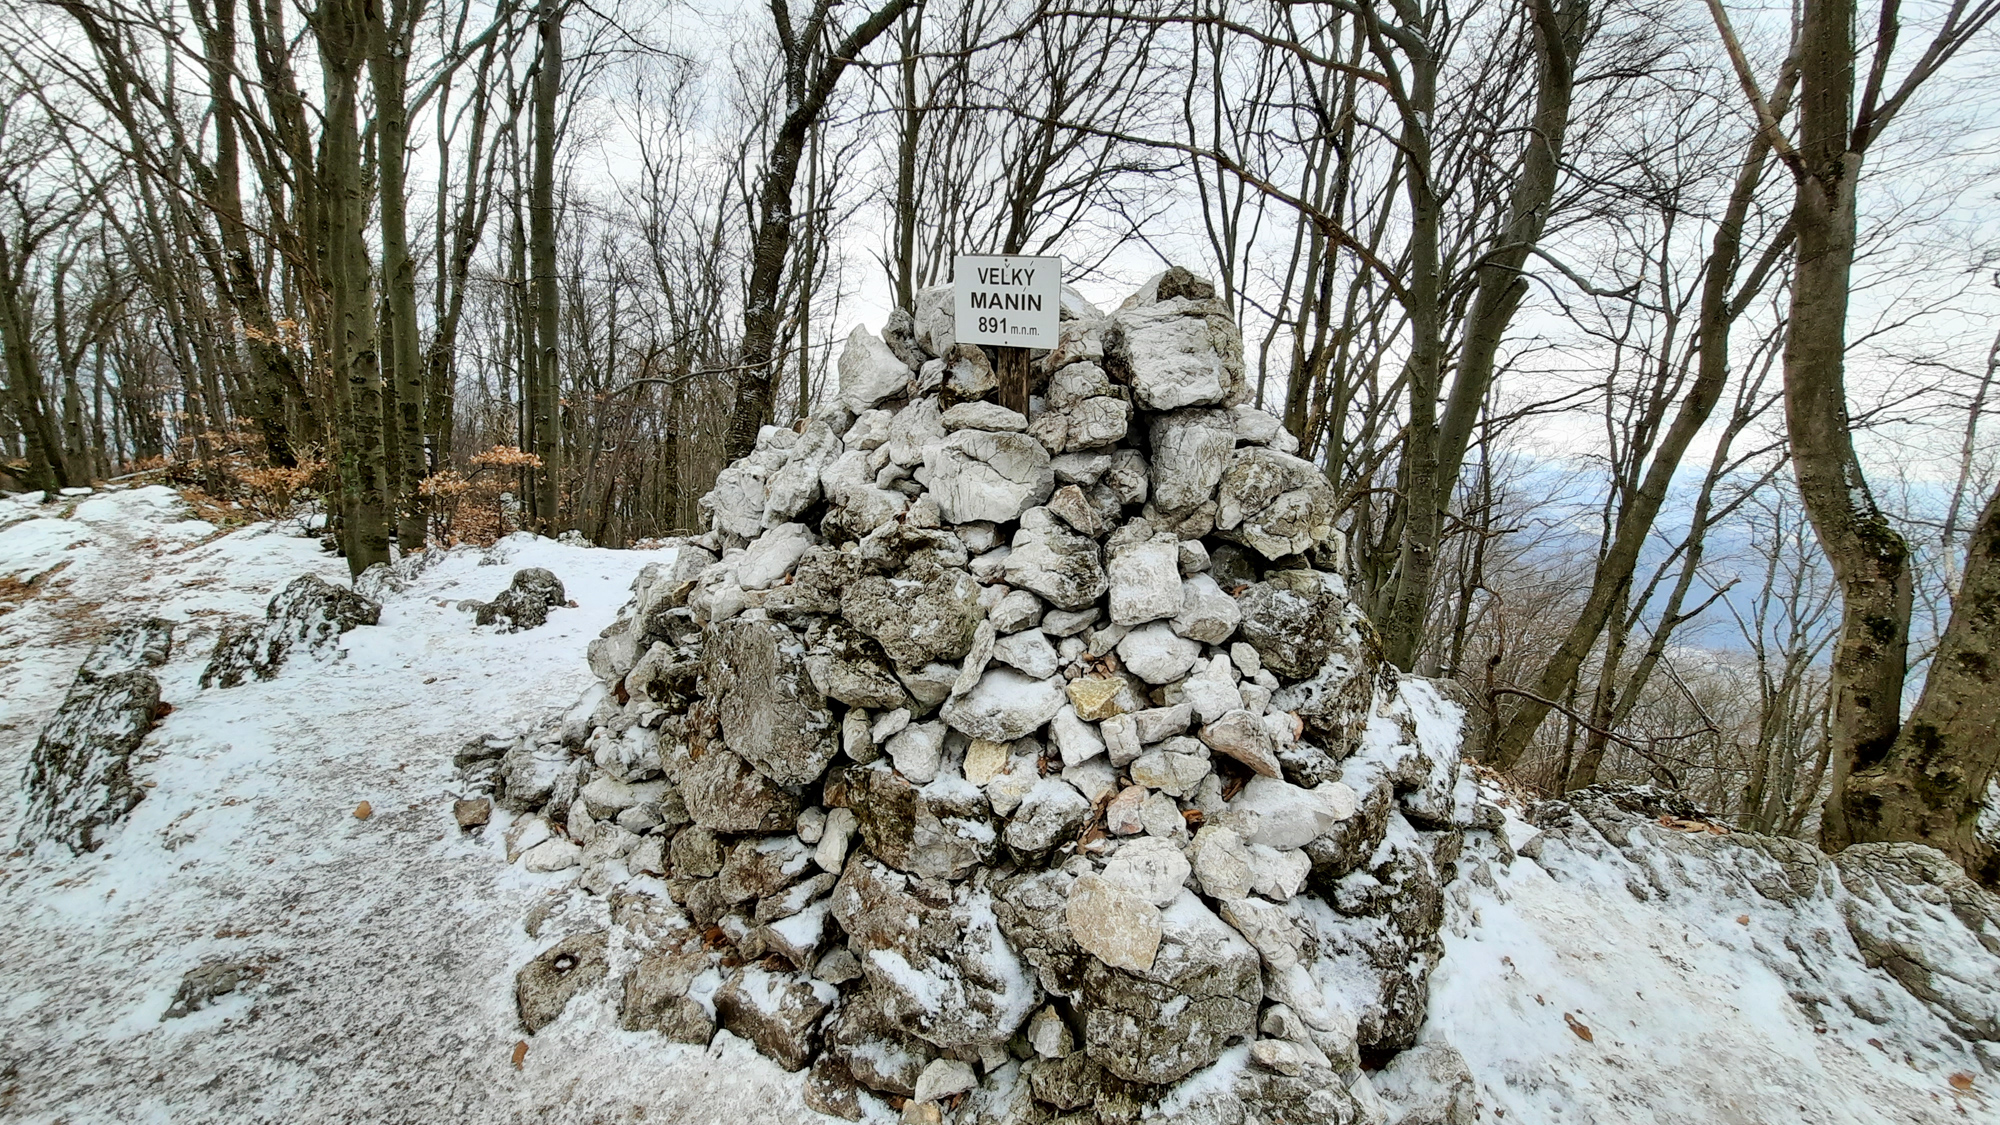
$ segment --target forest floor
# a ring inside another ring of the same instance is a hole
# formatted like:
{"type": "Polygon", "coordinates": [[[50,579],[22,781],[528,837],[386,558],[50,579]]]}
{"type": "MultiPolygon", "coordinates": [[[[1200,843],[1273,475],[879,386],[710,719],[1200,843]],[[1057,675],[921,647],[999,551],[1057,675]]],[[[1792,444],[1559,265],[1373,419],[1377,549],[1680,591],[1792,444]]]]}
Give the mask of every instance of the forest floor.
{"type": "MultiPolygon", "coordinates": [[[[513,975],[541,946],[520,924],[532,906],[565,893],[576,872],[534,876],[504,862],[501,812],[483,832],[461,834],[452,816],[459,746],[553,724],[590,684],[584,644],[613,619],[637,570],[666,553],[588,549],[518,535],[489,550],[454,550],[386,601],[379,626],[354,630],[337,662],[294,661],[271,681],[203,692],[196,683],[221,623],[259,614],[274,590],[304,571],[342,582],[346,568],[293,526],[256,523],[229,533],[191,516],[170,489],[146,486],[41,505],[0,498],[0,777],[20,778],[35,740],[95,637],[116,621],[157,614],[182,623],[160,681],[171,710],[134,760],[147,796],[99,852],[74,857],[51,845],[0,862],[0,1120],[32,1122],[670,1122],[692,1125],[809,1121],[796,1080],[725,1032],[705,1051],[618,1029],[609,990],[570,1008],[518,1057],[513,975]],[[524,565],[554,570],[575,604],[530,633],[475,629],[457,600],[492,597],[524,565]],[[183,1018],[162,1018],[188,970],[217,960],[252,966],[253,983],[183,1018]]],[[[1783,919],[1743,927],[1728,895],[1644,904],[1575,860],[1560,879],[1527,860],[1461,896],[1434,989],[1432,1029],[1462,1050],[1480,1086],[1479,1122],[1935,1122],[2000,1119],[1986,1076],[1912,1016],[1895,1028],[1811,1017],[1789,998],[1768,955],[1783,919]],[[1595,1028],[1587,1042],[1566,1016],[1595,1028]]],[[[14,840],[24,805],[17,791],[0,802],[0,839],[14,840]]]]}

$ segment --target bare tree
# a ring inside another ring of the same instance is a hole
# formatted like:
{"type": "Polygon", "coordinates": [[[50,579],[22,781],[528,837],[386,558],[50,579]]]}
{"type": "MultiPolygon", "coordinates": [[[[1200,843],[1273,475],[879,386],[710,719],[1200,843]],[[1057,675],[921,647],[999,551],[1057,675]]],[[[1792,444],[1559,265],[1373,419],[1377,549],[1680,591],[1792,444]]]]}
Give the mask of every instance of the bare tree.
{"type": "Polygon", "coordinates": [[[910,7],[914,0],[885,0],[851,27],[842,29],[830,0],[816,0],[802,23],[795,24],[787,0],[772,0],[771,14],[782,67],[780,91],[785,111],[766,152],[758,191],[749,278],[743,302],[744,330],[739,342],[737,384],[726,451],[731,460],[749,452],[773,405],[773,349],[778,333],[786,262],[795,235],[793,197],[800,166],[806,156],[810,137],[846,69],[910,7]]]}
{"type": "Polygon", "coordinates": [[[1901,715],[1913,599],[1909,545],[1876,501],[1854,442],[1846,376],[1847,319],[1856,245],[1858,192],[1865,156],[1918,90],[2000,14],[1993,0],[1952,0],[1917,58],[1892,80],[1904,13],[1896,0],[1881,5],[1862,76],[1854,0],[1805,0],[1791,50],[1798,69],[1799,109],[1795,132],[1787,132],[1779,100],[1765,94],[1719,0],[1709,4],[1766,138],[1794,176],[1792,227],[1798,246],[1784,364],[1787,419],[1800,495],[1842,591],[1842,627],[1833,655],[1831,747],[1833,789],[1822,822],[1822,841],[1829,850],[1868,840],[1914,840],[1940,847],[1988,884],[2000,884],[2000,853],[1976,831],[1989,784],[2000,764],[2000,746],[1990,735],[2000,720],[2000,492],[1991,497],[1968,533],[1967,565],[1923,690],[1906,721],[1901,715]]]}

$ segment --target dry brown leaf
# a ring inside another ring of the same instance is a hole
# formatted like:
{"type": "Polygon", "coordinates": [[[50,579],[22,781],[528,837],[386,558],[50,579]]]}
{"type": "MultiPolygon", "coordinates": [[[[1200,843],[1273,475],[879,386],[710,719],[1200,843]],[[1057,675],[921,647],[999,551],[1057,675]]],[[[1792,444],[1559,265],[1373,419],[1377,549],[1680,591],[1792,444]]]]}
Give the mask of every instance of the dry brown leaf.
{"type": "Polygon", "coordinates": [[[522,1070],[529,1048],[529,1043],[525,1040],[517,1041],[512,1051],[512,1065],[517,1071],[522,1070]]]}
{"type": "Polygon", "coordinates": [[[1565,1021],[1571,1030],[1580,1038],[1587,1042],[1594,1042],[1594,1037],[1590,1028],[1571,1014],[1566,1012],[1564,1016],[1565,1021]]]}
{"type": "Polygon", "coordinates": [[[359,820],[364,820],[369,819],[372,815],[372,807],[369,802],[364,800],[357,805],[353,813],[354,817],[359,820]]]}
{"type": "Polygon", "coordinates": [[[1750,917],[1748,914],[1738,915],[1736,919],[1737,923],[1741,925],[1748,926],[1750,922],[1750,917]]]}
{"type": "Polygon", "coordinates": [[[1974,1084],[1974,1075],[1964,1072],[1957,1072],[1949,1076],[1948,1082],[1956,1090],[1963,1092],[1970,1092],[1974,1084]]]}

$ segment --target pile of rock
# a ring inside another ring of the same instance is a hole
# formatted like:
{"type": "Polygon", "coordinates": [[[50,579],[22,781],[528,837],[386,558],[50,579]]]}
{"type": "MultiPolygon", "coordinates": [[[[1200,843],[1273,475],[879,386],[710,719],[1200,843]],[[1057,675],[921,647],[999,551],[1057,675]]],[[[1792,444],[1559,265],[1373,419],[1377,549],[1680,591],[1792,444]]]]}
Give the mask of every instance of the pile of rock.
{"type": "Polygon", "coordinates": [[[1480,811],[1457,757],[1457,710],[1426,684],[1383,671],[1366,621],[1347,595],[1330,488],[1273,416],[1246,403],[1240,336],[1207,284],[1176,268],[1106,316],[1068,295],[1058,345],[1038,357],[1028,417],[985,400],[997,387],[987,353],[950,339],[949,291],[934,291],[877,337],[857,328],[840,359],[840,397],[796,429],[770,428],[703,500],[713,528],[637,579],[632,603],[589,651],[601,683],[553,739],[474,747],[513,818],[508,855],[534,871],[579,870],[578,886],[609,901],[611,926],[567,935],[520,974],[522,1020],[534,1031],[619,964],[622,1024],[706,1043],[720,1025],[807,1078],[808,1104],[852,1119],[887,1100],[910,1120],[1123,1122],[1160,1110],[1186,1121],[1366,1120],[1380,1116],[1360,1055],[1410,1046],[1421,1023],[1451,860],[1480,811]]]}

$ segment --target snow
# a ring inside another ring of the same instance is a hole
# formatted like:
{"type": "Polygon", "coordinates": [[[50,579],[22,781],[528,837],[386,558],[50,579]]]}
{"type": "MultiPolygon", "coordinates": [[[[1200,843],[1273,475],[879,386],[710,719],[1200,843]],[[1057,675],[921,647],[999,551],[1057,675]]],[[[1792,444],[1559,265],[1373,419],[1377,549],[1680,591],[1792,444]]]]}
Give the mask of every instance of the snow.
{"type": "MultiPolygon", "coordinates": [[[[1491,863],[1489,884],[1463,878],[1454,888],[1443,962],[1435,974],[1424,1041],[1449,1043],[1463,1054],[1479,1085],[1480,1121],[1652,1123],[1780,1121],[1814,1125],[2000,1120],[2000,1109],[1979,1060],[1929,1009],[1861,960],[1841,917],[1847,895],[1832,878],[1789,905],[1758,894],[1749,850],[1729,863],[1710,863],[1660,849],[1644,827],[1632,835],[1654,878],[1617,854],[1587,854],[1545,833],[1539,862],[1522,856],[1509,867],[1491,863]],[[1949,1081],[1953,1074],[1978,1077],[1973,1092],[1959,1092],[1949,1081]]],[[[1509,814],[1508,837],[1526,840],[1535,830],[1509,814]]],[[[1951,939],[1942,918],[1931,942],[1951,939]]]]}
{"type": "MultiPolygon", "coordinates": [[[[583,994],[537,1036],[522,1034],[513,1007],[514,972],[566,934],[607,925],[608,903],[574,889],[575,871],[537,875],[505,862],[506,813],[477,835],[461,835],[452,820],[453,752],[471,740],[550,729],[596,685],[583,660],[585,643],[614,619],[640,569],[664,553],[595,550],[524,536],[446,554],[386,597],[381,624],[348,633],[335,660],[294,660],[273,681],[202,692],[195,682],[222,625],[261,614],[271,594],[302,572],[344,583],[346,566],[282,524],[224,530],[189,516],[171,490],[148,486],[57,499],[0,498],[0,578],[19,583],[0,606],[0,772],[14,779],[95,638],[124,618],[161,615],[181,624],[160,684],[174,709],[142,746],[133,770],[148,795],[100,852],[79,857],[53,846],[0,859],[0,962],[7,966],[0,1002],[0,1118],[33,1122],[631,1121],[703,1125],[811,1122],[799,1081],[726,1032],[704,1049],[617,1027],[616,976],[638,953],[623,936],[612,943],[613,981],[583,994]],[[490,598],[520,566],[549,567],[577,603],[528,633],[475,629],[457,601],[490,598]],[[260,965],[261,979],[182,1019],[160,1019],[188,969],[219,959],[260,965]]],[[[1861,960],[1844,919],[1866,910],[1885,932],[1949,953],[1955,989],[1992,979],[1978,942],[1941,902],[1918,908],[1858,900],[1830,877],[1783,901],[1762,894],[1769,858],[1749,848],[1675,849],[1668,827],[1635,831],[1629,848],[1593,850],[1509,814],[1500,834],[1539,853],[1502,865],[1497,840],[1474,830],[1447,897],[1448,927],[1423,1038],[1461,1051],[1477,1083],[1480,1122],[1923,1124],[2000,1119],[1992,1044],[1983,1060],[1925,1003],[1861,960]]],[[[1433,761],[1432,800],[1467,807],[1466,774],[1444,774],[1462,717],[1451,703],[1406,682],[1344,774],[1358,788],[1420,747],[1433,761]]],[[[1024,1015],[1035,999],[1029,972],[1002,943],[984,896],[972,897],[959,965],[1003,982],[1001,1007],[1024,1015]]],[[[1242,1045],[1174,1091],[1154,1120],[1227,1085],[1248,1059],[1242,1045]]],[[[955,982],[877,950],[870,970],[944,1003],[955,982]]],[[[25,805],[18,793],[0,804],[0,833],[12,841],[25,805]]],[[[710,1011],[723,976],[709,969],[689,990],[710,1011]]],[[[1308,902],[1305,915],[1344,942],[1330,907],[1308,902]]],[[[1370,979],[1316,981],[1333,998],[1376,984],[1370,979]]],[[[811,909],[776,924],[790,936],[818,921],[811,909]]],[[[1168,918],[1192,923],[1192,896],[1179,897],[1168,918]]],[[[1390,841],[1419,839],[1397,814],[1390,841]]],[[[933,785],[957,790],[969,784],[949,769],[933,785]]],[[[1355,958],[1321,958],[1356,974],[1355,958]]]]}
{"type": "MultiPolygon", "coordinates": [[[[615,617],[638,570],[664,553],[593,550],[517,535],[489,550],[454,550],[386,600],[380,626],[350,632],[337,662],[293,661],[273,681],[199,692],[195,682],[222,623],[259,615],[272,594],[303,571],[345,584],[346,565],[282,526],[259,524],[228,533],[188,516],[170,489],[134,488],[46,505],[0,497],[0,577],[48,576],[13,610],[0,613],[0,775],[20,778],[33,742],[98,633],[125,617],[160,615],[179,622],[173,660],[157,671],[172,711],[142,747],[133,772],[149,794],[100,852],[75,858],[55,846],[0,862],[5,1039],[0,1117],[35,1122],[651,1121],[692,1125],[819,1120],[801,1104],[799,1082],[726,1033],[706,1051],[619,1029],[611,990],[581,995],[555,1023],[528,1038],[515,1021],[514,972],[564,933],[605,920],[576,905],[532,939],[519,923],[531,906],[564,892],[574,874],[532,875],[505,863],[503,813],[479,836],[460,835],[452,818],[454,750],[474,738],[550,727],[591,683],[583,646],[615,617]],[[555,609],[546,627],[513,635],[475,627],[456,601],[491,597],[525,566],[547,566],[579,606],[555,609]],[[180,1020],[160,1021],[185,972],[209,960],[251,961],[266,968],[262,980],[180,1020]],[[510,1056],[524,1038],[531,1045],[518,1072],[510,1056]]],[[[25,806],[19,795],[0,803],[0,833],[11,843],[25,806]]]]}

